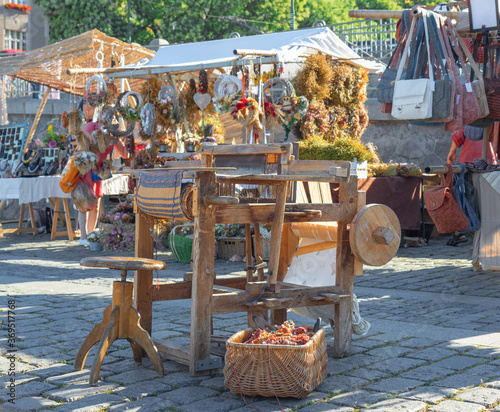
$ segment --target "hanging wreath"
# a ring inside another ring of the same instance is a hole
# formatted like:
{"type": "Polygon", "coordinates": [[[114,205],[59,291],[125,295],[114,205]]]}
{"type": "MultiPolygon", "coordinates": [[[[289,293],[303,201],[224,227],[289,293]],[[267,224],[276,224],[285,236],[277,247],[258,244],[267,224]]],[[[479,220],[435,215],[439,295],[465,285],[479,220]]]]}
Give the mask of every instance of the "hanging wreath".
{"type": "Polygon", "coordinates": [[[293,85],[287,80],[283,79],[279,77],[275,77],[270,79],[263,83],[262,88],[262,95],[266,97],[266,101],[267,101],[273,104],[279,104],[284,97],[290,97],[295,95],[295,91],[293,85]]]}
{"type": "Polygon", "coordinates": [[[159,92],[155,103],[156,109],[156,120],[157,124],[163,127],[167,130],[175,125],[176,119],[176,111],[177,101],[174,88],[170,85],[166,85],[161,88],[159,92]]]}
{"type": "Polygon", "coordinates": [[[254,128],[254,133],[259,134],[263,132],[263,127],[259,118],[260,112],[259,106],[256,100],[252,98],[242,98],[233,102],[230,107],[231,111],[230,112],[234,120],[238,121],[239,123],[249,131],[250,131],[253,125],[254,128]]]}
{"type": "Polygon", "coordinates": [[[119,136],[127,136],[131,134],[133,130],[135,125],[135,121],[128,121],[122,117],[121,113],[116,106],[110,108],[107,110],[103,119],[103,122],[106,128],[112,135],[119,136]],[[127,125],[126,130],[122,131],[120,130],[119,119],[121,116],[127,125]]]}
{"type": "Polygon", "coordinates": [[[86,83],[86,90],[84,95],[85,101],[89,106],[96,107],[101,105],[105,103],[107,99],[107,85],[103,77],[99,75],[95,75],[88,79],[86,83]],[[93,93],[91,90],[91,86],[93,81],[97,81],[101,87],[99,93],[93,93]]]}
{"type": "Polygon", "coordinates": [[[302,70],[298,72],[294,80],[295,87],[298,94],[306,97],[310,101],[315,100],[323,101],[329,97],[331,84],[333,76],[333,69],[331,64],[326,55],[318,54],[312,54],[307,57],[302,70]]]}
{"type": "Polygon", "coordinates": [[[214,94],[213,101],[214,107],[217,113],[222,114],[228,113],[230,111],[231,103],[235,100],[242,98],[242,81],[235,76],[226,74],[222,74],[216,78],[214,85],[214,94]]]}
{"type": "Polygon", "coordinates": [[[268,102],[264,102],[264,111],[266,123],[266,128],[272,128],[270,129],[276,128],[282,126],[285,119],[285,114],[281,109],[279,105],[273,104],[268,102]]]}
{"type": "Polygon", "coordinates": [[[152,103],[145,103],[140,110],[141,132],[150,137],[154,135],[155,130],[155,126],[156,112],[155,105],[152,103]]]}
{"type": "Polygon", "coordinates": [[[308,106],[308,101],[305,96],[296,97],[284,98],[282,104],[282,110],[285,115],[283,126],[285,130],[286,134],[285,140],[287,139],[290,132],[295,127],[305,114],[307,110],[308,106]]]}

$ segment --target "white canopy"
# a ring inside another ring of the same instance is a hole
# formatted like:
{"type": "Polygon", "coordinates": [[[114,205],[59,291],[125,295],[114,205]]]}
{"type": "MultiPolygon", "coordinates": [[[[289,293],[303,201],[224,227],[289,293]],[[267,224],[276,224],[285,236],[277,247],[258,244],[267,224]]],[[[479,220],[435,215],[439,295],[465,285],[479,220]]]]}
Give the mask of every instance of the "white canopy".
{"type": "MultiPolygon", "coordinates": [[[[363,59],[346,45],[339,37],[328,28],[324,27],[266,34],[201,42],[169,45],[160,48],[150,62],[140,65],[131,66],[126,73],[114,74],[112,69],[106,72],[111,77],[129,77],[165,73],[180,72],[226,66],[231,66],[237,61],[242,59],[241,55],[235,54],[236,50],[252,51],[254,55],[261,55],[268,56],[263,63],[281,62],[286,63],[298,62],[303,60],[303,56],[318,51],[331,56],[335,59],[345,61],[353,65],[377,72],[385,70],[385,65],[376,62],[363,59]]],[[[253,55],[249,51],[248,55],[253,55]]]]}

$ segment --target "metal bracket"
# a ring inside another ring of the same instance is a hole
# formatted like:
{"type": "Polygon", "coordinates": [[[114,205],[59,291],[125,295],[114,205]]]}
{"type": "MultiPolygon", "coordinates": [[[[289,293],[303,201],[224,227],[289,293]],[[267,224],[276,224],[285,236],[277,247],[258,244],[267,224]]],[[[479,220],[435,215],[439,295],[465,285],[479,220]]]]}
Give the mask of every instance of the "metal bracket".
{"type": "Polygon", "coordinates": [[[214,369],[218,369],[222,368],[222,358],[220,357],[217,357],[213,358],[205,359],[203,360],[199,360],[195,362],[195,371],[201,371],[214,369]]]}

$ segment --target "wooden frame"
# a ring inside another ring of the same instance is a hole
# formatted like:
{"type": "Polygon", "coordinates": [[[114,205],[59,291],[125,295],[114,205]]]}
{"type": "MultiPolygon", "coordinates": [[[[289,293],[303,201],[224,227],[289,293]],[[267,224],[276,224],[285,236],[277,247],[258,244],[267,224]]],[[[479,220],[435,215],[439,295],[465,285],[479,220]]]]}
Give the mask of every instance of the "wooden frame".
{"type": "MultiPolygon", "coordinates": [[[[163,341],[156,341],[158,349],[168,358],[188,365],[192,376],[209,373],[211,369],[217,369],[220,365],[210,356],[213,340],[211,336],[211,321],[214,314],[241,312],[266,315],[270,310],[271,323],[280,323],[286,320],[286,309],[292,306],[309,306],[335,304],[334,355],[340,357],[350,354],[351,343],[353,278],[355,271],[355,259],[350,248],[348,226],[363,203],[359,201],[356,176],[350,176],[350,162],[318,162],[310,162],[293,161],[291,154],[291,144],[275,145],[243,145],[239,147],[221,146],[205,156],[205,168],[183,173],[195,179],[198,208],[194,222],[193,273],[183,281],[169,283],[153,287],[153,271],[136,271],[134,287],[135,299],[134,305],[141,315],[141,326],[150,333],[152,328],[152,302],[157,301],[191,298],[191,330],[189,350],[163,341]],[[292,242],[284,224],[293,221],[338,221],[336,286],[306,288],[283,283],[290,257],[292,242]],[[215,223],[238,223],[251,224],[268,222],[272,224],[272,235],[269,267],[266,280],[252,276],[217,279],[214,272],[215,223]],[[261,182],[275,186],[277,195],[274,203],[213,204],[213,199],[221,199],[217,194],[218,175],[211,167],[211,156],[226,152],[243,156],[251,149],[258,154],[268,150],[280,155],[280,163],[287,174],[279,175],[239,175],[225,176],[222,180],[233,185],[239,182],[254,184],[261,182]],[[292,182],[304,180],[334,182],[340,184],[340,199],[338,204],[313,203],[309,204],[287,203],[287,194],[292,182]]],[[[139,213],[136,219],[136,257],[153,257],[153,243],[148,224],[139,213]]]]}

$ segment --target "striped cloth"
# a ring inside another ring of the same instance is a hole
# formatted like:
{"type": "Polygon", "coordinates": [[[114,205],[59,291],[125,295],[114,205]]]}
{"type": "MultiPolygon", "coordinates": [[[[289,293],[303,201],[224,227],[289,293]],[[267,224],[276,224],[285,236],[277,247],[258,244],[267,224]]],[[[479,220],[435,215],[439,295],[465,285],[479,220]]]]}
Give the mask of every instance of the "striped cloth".
{"type": "Polygon", "coordinates": [[[157,219],[165,219],[179,221],[185,221],[186,219],[181,207],[181,197],[182,171],[169,171],[165,172],[140,172],[139,181],[136,193],[136,203],[139,210],[142,214],[150,216],[157,219]]]}

